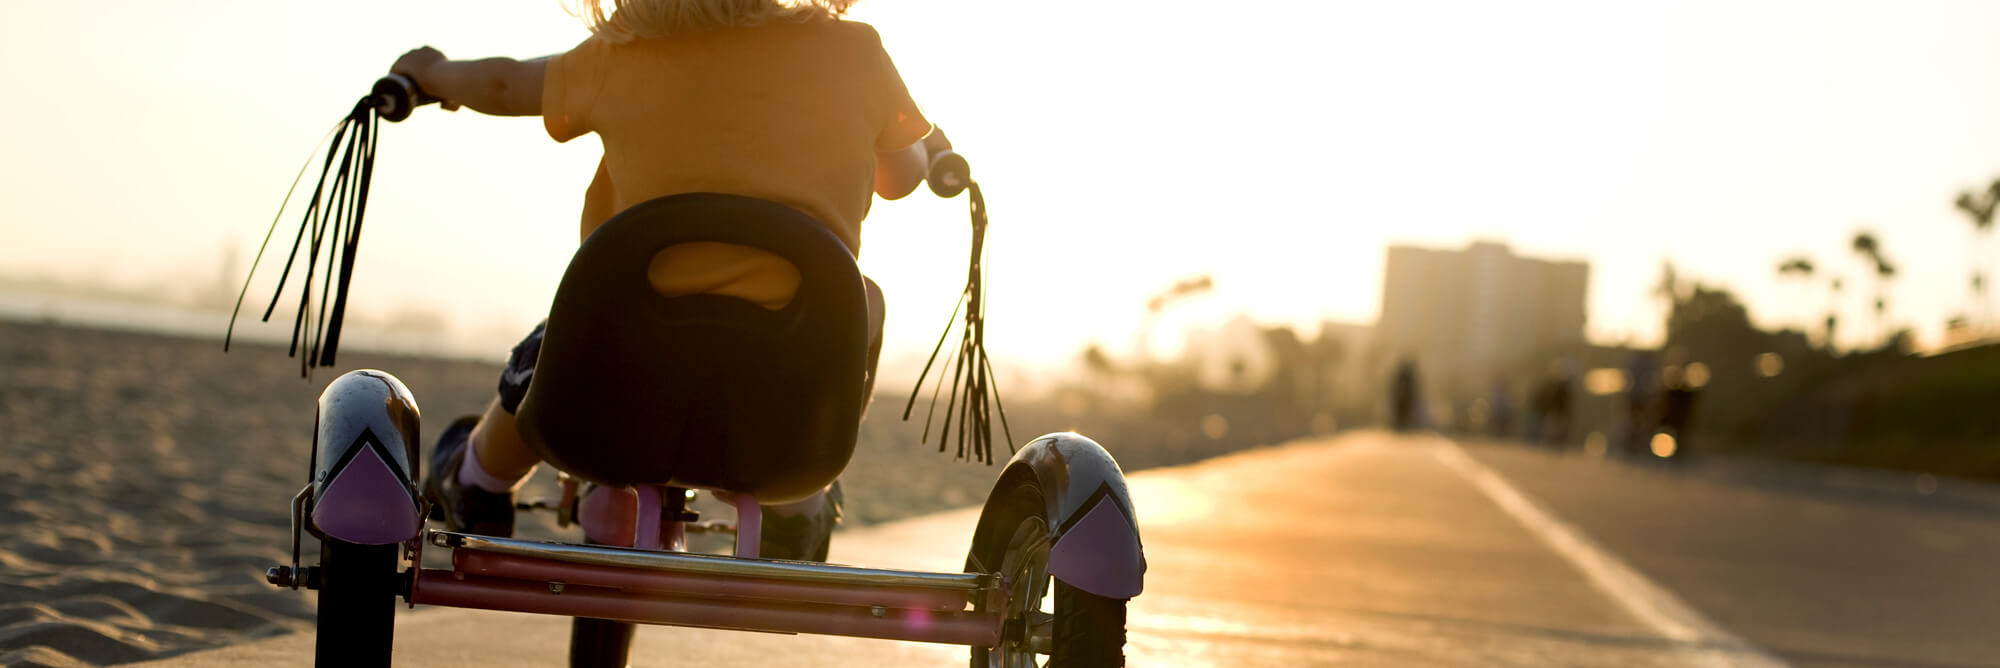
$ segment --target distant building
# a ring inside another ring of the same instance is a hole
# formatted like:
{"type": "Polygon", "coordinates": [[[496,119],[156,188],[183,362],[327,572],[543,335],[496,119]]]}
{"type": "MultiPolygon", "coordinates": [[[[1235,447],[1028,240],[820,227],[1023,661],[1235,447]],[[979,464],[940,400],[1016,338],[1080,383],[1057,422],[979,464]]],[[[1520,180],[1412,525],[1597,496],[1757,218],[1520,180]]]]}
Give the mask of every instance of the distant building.
{"type": "Polygon", "coordinates": [[[1374,332],[1377,353],[1391,361],[1406,356],[1416,359],[1427,395],[1462,395],[1484,391],[1498,378],[1532,369],[1584,342],[1588,263],[1534,259],[1514,255],[1504,244],[1479,241],[1462,250],[1443,250],[1399,245],[1388,248],[1381,313],[1374,332]]]}

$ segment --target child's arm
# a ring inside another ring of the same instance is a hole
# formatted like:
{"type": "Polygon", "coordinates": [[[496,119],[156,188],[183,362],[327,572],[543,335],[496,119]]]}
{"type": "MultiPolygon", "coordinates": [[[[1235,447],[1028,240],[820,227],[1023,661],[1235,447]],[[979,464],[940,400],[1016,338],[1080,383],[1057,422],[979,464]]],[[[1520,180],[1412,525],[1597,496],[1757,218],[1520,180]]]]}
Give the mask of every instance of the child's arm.
{"type": "Polygon", "coordinates": [[[896,200],[908,195],[918,187],[925,175],[928,160],[927,153],[921,141],[898,151],[878,153],[874,189],[878,195],[887,200],[896,200]]]}
{"type": "Polygon", "coordinates": [[[933,127],[932,131],[922,140],[898,151],[878,153],[875,186],[876,193],[887,200],[899,199],[913,192],[927,175],[929,167],[929,156],[939,151],[948,149],[952,146],[941,130],[933,127]]]}
{"type": "Polygon", "coordinates": [[[540,116],[544,73],[547,57],[523,61],[507,58],[493,58],[471,61],[448,60],[442,53],[430,47],[423,47],[404,54],[392,67],[391,72],[411,77],[424,92],[440,99],[443,108],[451,110],[463,105],[485,114],[503,116],[540,116]]]}

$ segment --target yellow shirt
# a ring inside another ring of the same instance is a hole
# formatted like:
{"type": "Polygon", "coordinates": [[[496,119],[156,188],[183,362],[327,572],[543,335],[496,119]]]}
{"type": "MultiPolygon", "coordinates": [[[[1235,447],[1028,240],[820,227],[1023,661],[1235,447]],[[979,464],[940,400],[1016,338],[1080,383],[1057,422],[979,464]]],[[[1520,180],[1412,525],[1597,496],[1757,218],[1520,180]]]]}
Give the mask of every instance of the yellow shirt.
{"type": "MultiPolygon", "coordinates": [[[[594,131],[602,140],[605,153],[585,197],[580,233],[584,238],[615,213],[656,197],[689,192],[716,192],[762,198],[792,206],[828,226],[854,253],[859,251],[859,225],[871,205],[877,153],[898,150],[920,141],[930,130],[871,26],[850,21],[817,20],[804,23],[775,23],[749,28],[729,28],[617,43],[595,36],[547,62],[542,103],[545,128],[560,143],[594,131]]],[[[676,246],[662,251],[652,264],[650,278],[657,291],[670,296],[705,293],[735,296],[775,309],[788,302],[799,280],[796,268],[771,254],[745,247],[711,243],[676,246]]]]}

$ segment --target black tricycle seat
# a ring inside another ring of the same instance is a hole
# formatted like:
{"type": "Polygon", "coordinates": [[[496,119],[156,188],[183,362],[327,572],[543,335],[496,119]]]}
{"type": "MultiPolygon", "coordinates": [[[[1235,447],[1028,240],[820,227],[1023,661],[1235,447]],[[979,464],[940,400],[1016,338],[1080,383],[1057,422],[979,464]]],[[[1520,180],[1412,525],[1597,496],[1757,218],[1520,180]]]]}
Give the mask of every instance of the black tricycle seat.
{"type": "Polygon", "coordinates": [[[615,487],[650,484],[750,493],[766,504],[802,499],[834,481],[852,456],[865,397],[867,314],[863,282],[850,250],[820,222],[783,204],[742,196],[698,192],[649,200],[614,216],[588,237],[570,262],[551,306],[536,371],[517,417],[523,438],[547,463],[584,480],[615,487]],[[763,250],[791,263],[801,275],[798,290],[786,307],[774,311],[736,298],[714,295],[662,296],[651,286],[647,271],[655,255],[667,247],[696,242],[719,242],[763,250]]]}

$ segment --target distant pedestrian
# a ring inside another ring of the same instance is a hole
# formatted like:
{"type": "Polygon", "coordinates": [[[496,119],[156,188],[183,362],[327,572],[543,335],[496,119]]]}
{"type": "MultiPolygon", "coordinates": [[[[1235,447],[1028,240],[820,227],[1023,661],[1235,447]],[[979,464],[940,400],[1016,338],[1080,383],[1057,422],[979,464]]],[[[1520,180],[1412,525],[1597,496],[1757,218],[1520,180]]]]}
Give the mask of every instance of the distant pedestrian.
{"type": "Polygon", "coordinates": [[[1399,363],[1391,381],[1392,427],[1399,432],[1409,431],[1417,427],[1417,416],[1419,389],[1419,382],[1415,361],[1405,356],[1399,363]]]}
{"type": "Polygon", "coordinates": [[[1568,439],[1572,424],[1572,382],[1565,364],[1560,361],[1551,364],[1548,372],[1537,387],[1534,401],[1537,418],[1534,432],[1529,435],[1531,441],[1554,448],[1560,448],[1568,439]]]}
{"type": "Polygon", "coordinates": [[[1650,351],[1635,351],[1628,360],[1625,372],[1627,384],[1622,415],[1623,429],[1622,454],[1637,456],[1650,453],[1650,442],[1659,425],[1661,388],[1660,367],[1657,359],[1650,351]]]}
{"type": "Polygon", "coordinates": [[[1688,454],[1691,421],[1699,391],[1705,383],[1706,368],[1698,362],[1687,362],[1685,352],[1677,349],[1668,354],[1670,365],[1663,370],[1658,413],[1658,431],[1670,434],[1674,441],[1674,448],[1670,455],[1678,459],[1688,454]]]}
{"type": "Polygon", "coordinates": [[[1492,385],[1488,406],[1487,426],[1490,438],[1505,439],[1512,435],[1514,411],[1512,389],[1505,376],[1496,377],[1492,385]]]}

